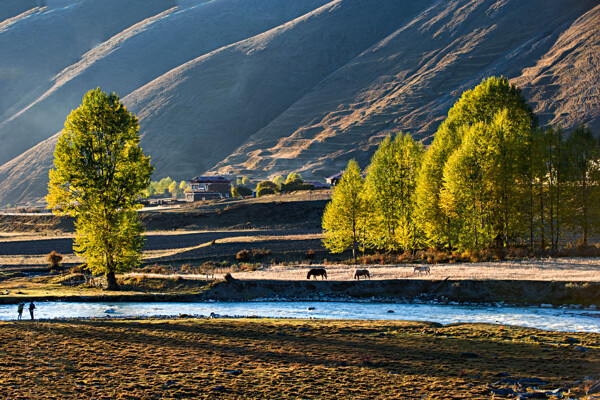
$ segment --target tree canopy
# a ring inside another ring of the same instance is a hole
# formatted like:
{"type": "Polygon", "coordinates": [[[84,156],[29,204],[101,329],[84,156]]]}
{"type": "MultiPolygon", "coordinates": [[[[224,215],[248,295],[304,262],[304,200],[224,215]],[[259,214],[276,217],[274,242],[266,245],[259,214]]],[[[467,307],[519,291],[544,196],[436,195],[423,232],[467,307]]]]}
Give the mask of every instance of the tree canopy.
{"type": "Polygon", "coordinates": [[[139,262],[143,243],[143,227],[135,211],[139,206],[137,200],[140,194],[148,185],[153,168],[140,147],[139,127],[137,118],[128,111],[116,94],[106,94],[98,88],[88,92],[84,97],[81,105],[70,113],[58,140],[54,154],[54,168],[49,171],[49,192],[46,198],[48,205],[55,213],[76,216],[76,234],[73,251],[85,259],[89,268],[95,273],[105,273],[109,290],[118,288],[115,273],[128,271],[139,262]]]}
{"type": "Polygon", "coordinates": [[[351,247],[355,250],[357,243],[371,249],[395,252],[435,247],[470,252],[493,248],[498,257],[513,246],[533,251],[536,243],[543,250],[555,255],[565,238],[580,238],[576,245],[587,249],[589,239],[600,231],[600,139],[582,124],[568,135],[564,135],[560,127],[537,128],[537,119],[518,89],[505,78],[491,77],[465,93],[449,111],[447,119],[440,124],[430,147],[426,150],[409,135],[401,133],[383,138],[371,160],[364,183],[355,165],[349,165],[342,179],[344,186],[336,189],[323,217],[324,244],[335,253],[351,247]],[[357,206],[348,199],[360,199],[366,214],[359,214],[357,206]]]}
{"type": "Polygon", "coordinates": [[[323,242],[325,247],[334,253],[342,252],[349,248],[353,250],[353,257],[356,258],[356,250],[360,247],[364,247],[364,229],[368,212],[367,200],[364,191],[364,180],[359,167],[355,160],[350,160],[347,167],[333,193],[331,202],[327,204],[323,215],[322,222],[324,237],[323,242]]]}
{"type": "Polygon", "coordinates": [[[433,141],[423,160],[418,184],[416,188],[417,217],[426,235],[435,243],[447,243],[451,247],[457,239],[460,223],[455,219],[449,218],[441,207],[440,198],[443,182],[444,167],[451,156],[461,145],[466,128],[478,123],[491,124],[499,112],[505,110],[505,119],[516,125],[522,130],[531,131],[535,126],[537,119],[518,88],[503,77],[491,77],[484,80],[476,87],[463,93],[461,97],[449,111],[446,120],[440,124],[433,141]]]}

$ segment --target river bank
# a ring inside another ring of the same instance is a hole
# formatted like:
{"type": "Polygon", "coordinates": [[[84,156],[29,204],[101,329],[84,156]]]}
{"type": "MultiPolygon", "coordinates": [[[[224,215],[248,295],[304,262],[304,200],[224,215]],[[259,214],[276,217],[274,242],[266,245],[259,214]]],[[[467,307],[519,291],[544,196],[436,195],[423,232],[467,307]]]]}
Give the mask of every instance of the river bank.
{"type": "Polygon", "coordinates": [[[26,286],[27,278],[2,283],[8,294],[0,296],[0,304],[14,304],[24,301],[106,301],[123,302],[230,301],[279,300],[300,301],[305,300],[340,301],[424,302],[452,304],[489,304],[496,303],[518,305],[541,305],[545,307],[574,306],[600,309],[600,282],[539,281],[519,280],[460,280],[412,279],[341,281],[319,280],[295,280],[291,281],[262,279],[241,280],[237,279],[210,281],[195,279],[139,276],[129,278],[123,282],[123,292],[108,292],[95,288],[71,287],[47,283],[38,287],[26,286]]]}
{"type": "Polygon", "coordinates": [[[583,398],[600,374],[600,333],[564,333],[541,331],[535,329],[484,324],[456,324],[445,326],[428,322],[247,319],[183,319],[163,320],[85,320],[36,322],[0,322],[0,352],[3,356],[0,398],[91,398],[102,399],[129,398],[279,398],[288,399],[304,398],[401,399],[446,398],[490,399],[496,393],[544,393],[561,393],[571,398],[583,398]]]}

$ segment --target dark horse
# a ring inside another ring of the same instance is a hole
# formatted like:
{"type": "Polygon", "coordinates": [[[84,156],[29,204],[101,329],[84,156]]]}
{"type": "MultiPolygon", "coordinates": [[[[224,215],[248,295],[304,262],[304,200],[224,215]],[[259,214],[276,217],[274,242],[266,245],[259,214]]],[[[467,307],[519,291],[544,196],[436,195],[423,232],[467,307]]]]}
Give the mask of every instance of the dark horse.
{"type": "Polygon", "coordinates": [[[324,279],[327,279],[327,273],[325,269],[323,268],[312,268],[314,269],[310,269],[307,275],[307,279],[310,279],[311,275],[312,277],[313,275],[316,280],[318,276],[320,276],[324,279]]]}
{"type": "Polygon", "coordinates": [[[355,272],[354,277],[355,279],[360,280],[360,277],[365,277],[370,279],[370,275],[368,270],[366,269],[357,269],[355,272]]]}

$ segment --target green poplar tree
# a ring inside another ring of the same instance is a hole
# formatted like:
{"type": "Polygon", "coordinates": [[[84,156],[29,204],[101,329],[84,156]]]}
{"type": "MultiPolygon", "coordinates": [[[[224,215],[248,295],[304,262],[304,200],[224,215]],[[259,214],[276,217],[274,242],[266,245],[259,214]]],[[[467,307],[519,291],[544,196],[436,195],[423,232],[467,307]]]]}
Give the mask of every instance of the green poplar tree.
{"type": "Polygon", "coordinates": [[[393,141],[391,135],[384,139],[373,156],[367,171],[366,185],[368,194],[375,211],[373,222],[374,229],[370,230],[370,243],[375,247],[390,251],[401,250],[414,250],[421,242],[421,234],[414,217],[415,198],[414,193],[417,182],[417,178],[424,152],[422,144],[415,142],[412,136],[399,132],[393,141]]]}
{"type": "Polygon", "coordinates": [[[356,261],[356,251],[361,248],[364,250],[364,231],[368,216],[368,204],[364,192],[364,180],[361,175],[361,171],[355,160],[350,160],[346,169],[340,181],[335,187],[331,201],[327,204],[322,218],[323,238],[324,246],[333,253],[339,253],[351,248],[353,253],[353,257],[356,261]]]}
{"type": "Polygon", "coordinates": [[[106,276],[109,290],[119,289],[115,274],[128,271],[139,262],[144,241],[142,235],[143,227],[135,210],[139,208],[137,198],[148,185],[153,170],[149,157],[145,157],[140,146],[138,119],[128,111],[116,94],[107,94],[98,89],[87,92],[80,106],[69,114],[58,140],[54,154],[54,168],[49,171],[49,192],[46,198],[48,205],[56,214],[76,216],[76,236],[74,242],[74,252],[86,260],[88,267],[95,273],[102,273],[106,276]]]}
{"type": "Polygon", "coordinates": [[[457,238],[457,233],[461,228],[457,221],[450,218],[443,212],[440,202],[440,195],[443,183],[443,173],[445,164],[450,157],[461,145],[464,132],[463,125],[470,126],[478,122],[491,123],[497,113],[503,109],[507,110],[507,119],[516,123],[520,126],[526,126],[535,127],[536,119],[531,109],[527,104],[519,89],[505,78],[490,77],[484,80],[472,90],[464,92],[461,97],[448,112],[448,116],[438,129],[433,141],[424,158],[416,191],[417,201],[417,212],[419,223],[429,240],[437,244],[444,244],[453,247],[457,238]]]}
{"type": "Polygon", "coordinates": [[[521,126],[508,118],[508,111],[504,109],[496,114],[491,123],[480,122],[469,127],[465,125],[463,141],[459,149],[455,151],[446,164],[444,171],[443,185],[440,197],[442,201],[442,209],[448,217],[456,221],[458,235],[456,245],[461,248],[480,248],[499,243],[508,244],[509,241],[519,237],[529,228],[529,220],[522,217],[529,215],[524,207],[529,206],[530,196],[529,167],[525,166],[523,161],[528,151],[528,140],[530,128],[527,124],[521,126]]]}
{"type": "Polygon", "coordinates": [[[451,155],[444,167],[443,178],[443,185],[440,195],[440,204],[444,214],[453,220],[458,221],[457,228],[456,246],[463,250],[476,250],[490,244],[488,197],[483,179],[486,174],[485,153],[481,141],[481,131],[485,131],[485,124],[479,123],[470,127],[465,125],[466,132],[461,147],[451,155]]]}

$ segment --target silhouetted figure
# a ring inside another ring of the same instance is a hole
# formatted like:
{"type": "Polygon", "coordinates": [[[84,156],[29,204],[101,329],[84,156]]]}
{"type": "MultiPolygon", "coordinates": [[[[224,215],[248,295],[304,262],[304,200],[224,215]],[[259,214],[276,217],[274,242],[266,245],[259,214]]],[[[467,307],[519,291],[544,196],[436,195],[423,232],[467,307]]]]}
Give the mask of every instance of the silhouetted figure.
{"type": "Polygon", "coordinates": [[[18,306],[18,320],[20,320],[22,319],[22,315],[24,308],[25,304],[23,303],[19,303],[18,306]]]}
{"type": "Polygon", "coordinates": [[[32,301],[29,306],[29,310],[31,318],[31,320],[34,320],[34,311],[36,308],[33,301],[32,301]]]}

